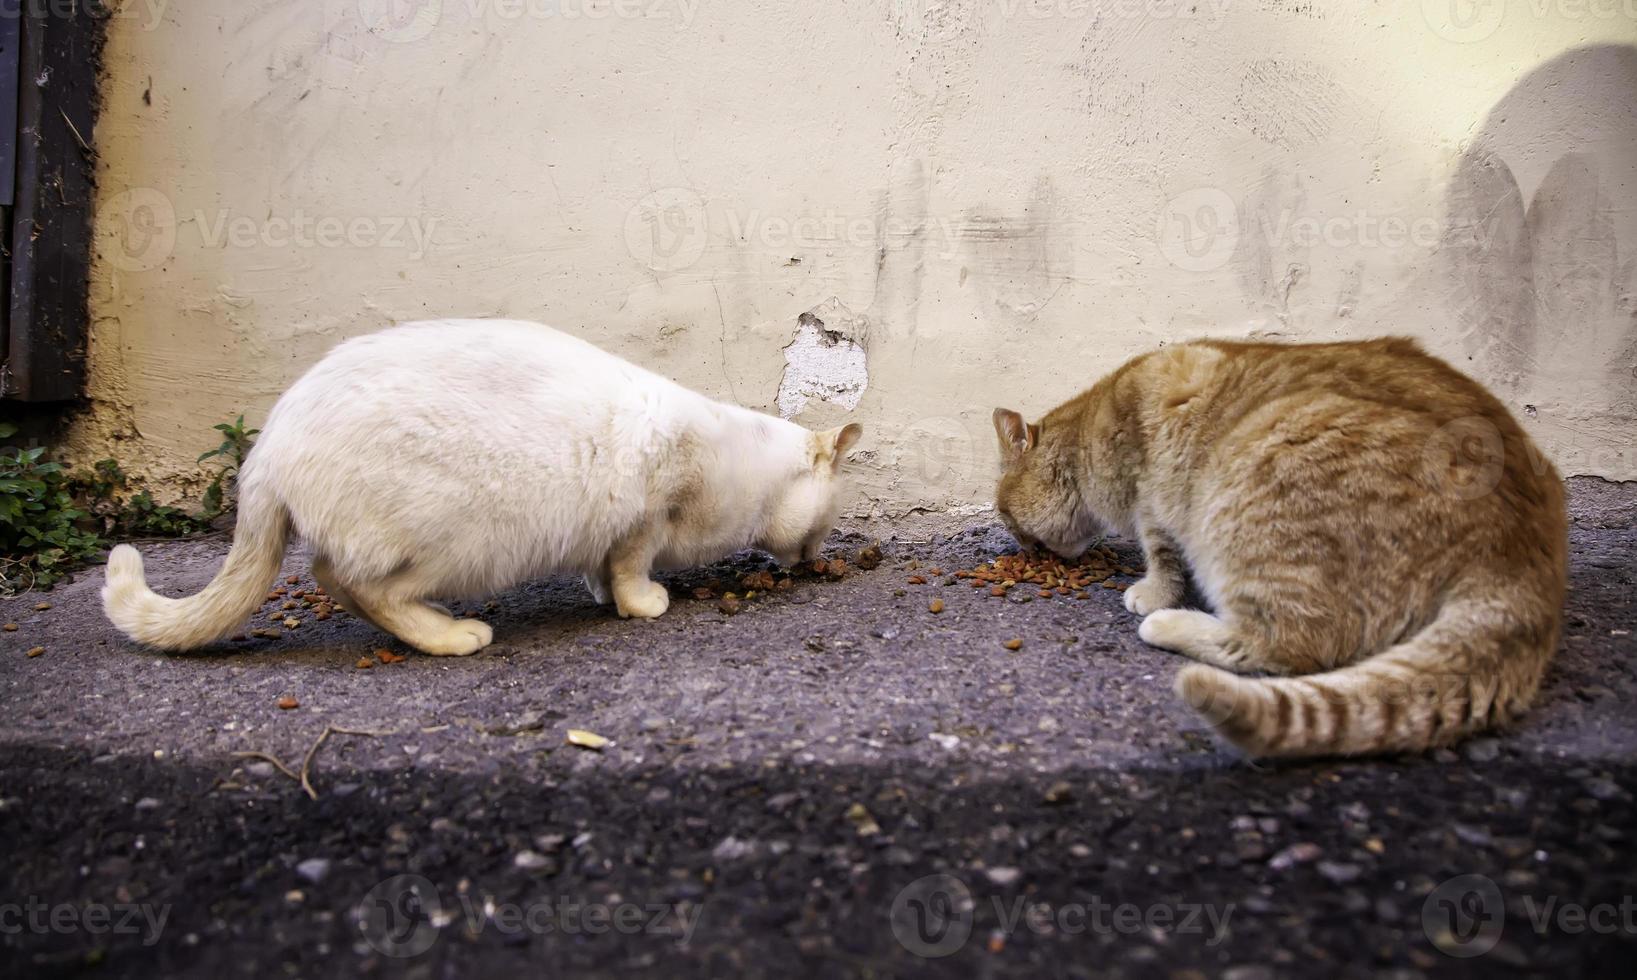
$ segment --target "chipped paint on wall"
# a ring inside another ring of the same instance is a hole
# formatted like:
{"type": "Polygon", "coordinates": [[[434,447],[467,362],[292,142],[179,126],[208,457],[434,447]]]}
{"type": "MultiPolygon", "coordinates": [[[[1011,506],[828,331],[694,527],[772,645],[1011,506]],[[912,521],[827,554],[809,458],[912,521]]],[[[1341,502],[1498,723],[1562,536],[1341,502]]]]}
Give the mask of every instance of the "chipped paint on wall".
{"type": "Polygon", "coordinates": [[[811,311],[799,316],[796,337],[784,348],[785,368],[777,390],[778,414],[787,419],[797,418],[806,410],[810,401],[819,400],[848,411],[856,409],[869,383],[866,351],[844,326],[844,309],[833,299],[828,322],[811,311]]]}

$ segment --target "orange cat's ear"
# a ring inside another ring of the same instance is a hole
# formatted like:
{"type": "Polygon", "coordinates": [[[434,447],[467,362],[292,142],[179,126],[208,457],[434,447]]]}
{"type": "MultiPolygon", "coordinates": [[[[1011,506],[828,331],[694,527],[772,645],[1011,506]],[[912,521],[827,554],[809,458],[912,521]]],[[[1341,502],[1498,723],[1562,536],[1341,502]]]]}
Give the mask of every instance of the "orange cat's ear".
{"type": "Polygon", "coordinates": [[[1034,447],[1037,441],[1039,429],[1037,425],[1027,424],[1022,416],[1017,412],[1002,408],[996,408],[993,414],[994,425],[999,438],[1002,456],[1009,460],[1016,458],[1034,447]]]}
{"type": "Polygon", "coordinates": [[[862,434],[862,427],[854,422],[837,428],[813,434],[814,448],[814,468],[818,469],[826,465],[833,471],[862,434]]]}

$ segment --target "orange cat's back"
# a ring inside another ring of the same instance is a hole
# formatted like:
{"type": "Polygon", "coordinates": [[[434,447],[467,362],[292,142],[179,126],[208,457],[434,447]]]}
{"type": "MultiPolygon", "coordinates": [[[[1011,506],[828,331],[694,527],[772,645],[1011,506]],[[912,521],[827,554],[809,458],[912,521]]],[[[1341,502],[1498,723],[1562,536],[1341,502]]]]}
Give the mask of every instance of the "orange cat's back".
{"type": "Polygon", "coordinates": [[[1238,629],[1233,641],[1257,648],[1255,668],[1310,676],[1297,680],[1247,680],[1211,667],[1189,668],[1178,681],[1184,694],[1217,716],[1224,734],[1260,755],[1420,748],[1510,720],[1527,707],[1556,645],[1566,571],[1566,523],[1561,479],[1503,404],[1482,386],[1403,338],[1354,343],[1290,345],[1205,341],[1158,355],[1149,410],[1159,415],[1161,474],[1149,491],[1165,497],[1184,476],[1189,490],[1173,502],[1204,590],[1238,629]]]}

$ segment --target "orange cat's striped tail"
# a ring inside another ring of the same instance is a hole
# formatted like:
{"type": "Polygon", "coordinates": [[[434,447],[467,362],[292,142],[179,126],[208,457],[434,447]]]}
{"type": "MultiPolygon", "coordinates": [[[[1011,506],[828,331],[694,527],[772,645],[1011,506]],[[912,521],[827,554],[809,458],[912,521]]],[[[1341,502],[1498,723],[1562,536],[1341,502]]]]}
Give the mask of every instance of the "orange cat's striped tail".
{"type": "Polygon", "coordinates": [[[1364,661],[1325,673],[1297,677],[1249,678],[1206,665],[1189,666],[1178,674],[1176,692],[1235,745],[1254,757],[1348,755],[1417,751],[1442,746],[1515,719],[1527,709],[1557,643],[1558,617],[1550,614],[1534,627],[1505,611],[1499,601],[1452,601],[1421,633],[1364,661]]]}

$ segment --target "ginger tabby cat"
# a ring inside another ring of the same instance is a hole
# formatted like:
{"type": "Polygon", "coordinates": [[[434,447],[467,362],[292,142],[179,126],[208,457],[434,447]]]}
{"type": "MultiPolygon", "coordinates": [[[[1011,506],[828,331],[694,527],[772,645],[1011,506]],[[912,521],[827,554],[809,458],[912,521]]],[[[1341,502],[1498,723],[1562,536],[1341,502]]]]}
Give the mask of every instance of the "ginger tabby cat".
{"type": "Polygon", "coordinates": [[[1509,722],[1527,710],[1557,645],[1566,579],[1566,515],[1561,479],[1502,404],[1484,388],[1404,338],[1300,345],[1199,341],[1137,356],[1033,425],[1003,408],[994,412],[1005,468],[997,493],[997,509],[1020,543],[1076,556],[1107,529],[1138,538],[1149,570],[1124,596],[1144,642],[1196,659],[1177,678],[1177,691],[1225,736],[1253,756],[1302,756],[1423,750],[1509,722]],[[1180,608],[1189,571],[1212,612],[1180,608]]]}

